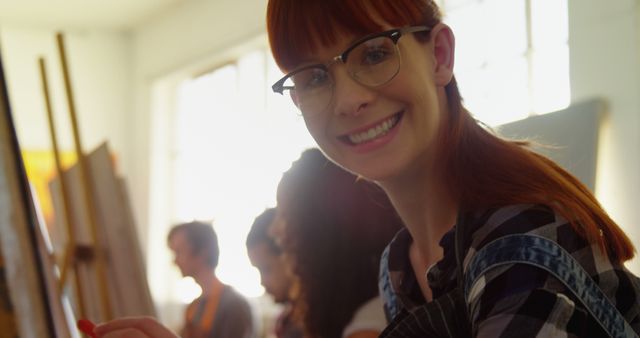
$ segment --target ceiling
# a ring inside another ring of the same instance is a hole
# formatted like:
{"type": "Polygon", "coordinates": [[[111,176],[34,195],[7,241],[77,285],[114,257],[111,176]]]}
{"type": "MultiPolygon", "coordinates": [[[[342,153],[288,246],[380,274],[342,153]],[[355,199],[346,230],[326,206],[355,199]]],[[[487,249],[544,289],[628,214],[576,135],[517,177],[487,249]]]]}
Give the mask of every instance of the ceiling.
{"type": "Polygon", "coordinates": [[[126,30],[132,28],[153,16],[169,10],[174,6],[189,0],[0,0],[0,25],[25,26],[37,28],[98,28],[103,29],[126,30]]]}

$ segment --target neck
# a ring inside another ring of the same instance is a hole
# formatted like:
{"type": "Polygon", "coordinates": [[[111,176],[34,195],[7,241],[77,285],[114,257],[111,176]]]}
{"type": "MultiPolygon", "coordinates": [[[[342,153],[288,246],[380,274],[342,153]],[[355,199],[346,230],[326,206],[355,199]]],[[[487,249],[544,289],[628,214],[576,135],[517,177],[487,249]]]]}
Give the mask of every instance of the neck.
{"type": "Polygon", "coordinates": [[[443,235],[452,228],[456,221],[458,210],[457,204],[453,199],[450,193],[444,185],[440,175],[434,174],[434,170],[425,170],[426,166],[418,165],[415,169],[392,179],[382,182],[378,182],[386,192],[412,237],[414,244],[427,267],[439,260],[443,255],[439,242],[443,235]]]}
{"type": "Polygon", "coordinates": [[[202,295],[207,295],[211,293],[215,285],[221,283],[215,274],[215,272],[209,269],[203,269],[193,276],[193,277],[197,284],[201,287],[202,291],[202,295]]]}

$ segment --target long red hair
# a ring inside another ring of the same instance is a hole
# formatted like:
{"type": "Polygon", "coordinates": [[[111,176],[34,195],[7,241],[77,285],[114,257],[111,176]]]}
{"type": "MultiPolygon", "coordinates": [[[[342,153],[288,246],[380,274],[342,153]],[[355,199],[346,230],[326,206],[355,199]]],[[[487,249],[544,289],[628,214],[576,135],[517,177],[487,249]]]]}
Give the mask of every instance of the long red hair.
{"type": "MultiPolygon", "coordinates": [[[[535,203],[546,204],[572,223],[577,232],[591,243],[595,243],[615,261],[622,262],[633,258],[634,248],[630,240],[604,210],[590,191],[572,175],[550,160],[530,150],[525,142],[503,140],[481,126],[463,106],[455,78],[445,88],[450,113],[443,119],[439,135],[440,158],[446,166],[448,186],[463,211],[521,203],[535,203]]],[[[382,17],[387,23],[398,27],[414,25],[434,26],[442,20],[440,12],[434,0],[270,0],[267,9],[267,25],[270,44],[275,60],[283,70],[290,71],[318,48],[335,42],[339,31],[359,35],[380,31],[382,27],[372,16],[382,17]]]]}

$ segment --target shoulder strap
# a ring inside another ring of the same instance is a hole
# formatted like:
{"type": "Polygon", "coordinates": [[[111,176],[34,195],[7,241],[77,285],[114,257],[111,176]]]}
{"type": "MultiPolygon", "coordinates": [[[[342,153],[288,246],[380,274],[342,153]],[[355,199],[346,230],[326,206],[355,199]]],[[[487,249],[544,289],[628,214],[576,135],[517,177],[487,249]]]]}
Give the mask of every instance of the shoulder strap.
{"type": "Polygon", "coordinates": [[[552,240],[536,235],[517,234],[503,237],[495,240],[488,244],[475,254],[468,266],[464,275],[464,296],[468,303],[469,293],[477,282],[488,270],[501,265],[518,263],[531,265],[545,270],[562,282],[577,298],[610,336],[615,338],[638,337],[629,324],[579,263],[564,249],[552,240]]]}
{"type": "Polygon", "coordinates": [[[390,247],[387,245],[381,256],[379,271],[378,281],[379,293],[383,299],[385,316],[387,317],[387,321],[389,322],[395,318],[398,314],[400,312],[399,301],[392,287],[388,264],[390,247]]]}

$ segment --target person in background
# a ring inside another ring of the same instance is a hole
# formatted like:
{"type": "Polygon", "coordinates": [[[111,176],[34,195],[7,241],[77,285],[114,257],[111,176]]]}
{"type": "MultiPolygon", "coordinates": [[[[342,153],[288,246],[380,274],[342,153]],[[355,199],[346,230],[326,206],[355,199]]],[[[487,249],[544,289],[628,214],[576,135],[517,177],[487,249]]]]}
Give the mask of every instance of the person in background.
{"type": "Polygon", "coordinates": [[[203,222],[195,221],[174,226],[170,231],[167,238],[169,247],[174,252],[174,261],[184,277],[192,277],[202,289],[202,294],[187,307],[185,315],[185,324],[181,334],[181,338],[254,338],[253,318],[250,306],[246,299],[240,295],[229,286],[224,284],[216,277],[215,270],[218,264],[219,250],[217,236],[211,225],[203,222]]]}
{"type": "Polygon", "coordinates": [[[246,246],[251,263],[259,270],[262,284],[268,294],[272,296],[275,303],[283,305],[283,309],[276,321],[274,327],[274,333],[277,338],[303,338],[301,329],[293,319],[291,315],[292,309],[290,302],[290,290],[292,281],[292,277],[285,264],[281,249],[269,234],[276,212],[276,208],[269,208],[259,215],[253,223],[246,240],[246,246]]]}
{"type": "MultiPolygon", "coordinates": [[[[273,57],[285,75],[271,86],[274,92],[293,98],[311,135],[326,156],[340,166],[384,188],[406,227],[382,259],[381,287],[392,321],[380,337],[637,337],[640,330],[640,280],[623,265],[635,255],[631,241],[583,184],[553,161],[531,150],[525,142],[503,139],[477,121],[464,106],[454,75],[455,41],[452,29],[443,23],[436,0],[269,0],[267,7],[267,30],[273,57]]],[[[479,49],[500,53],[498,45],[510,43],[499,33],[475,42],[479,49]]],[[[341,203],[340,193],[328,202],[341,203]]],[[[499,31],[508,31],[514,27],[504,26],[499,31]]],[[[339,269],[333,275],[347,274],[339,269]]]]}
{"type": "Polygon", "coordinates": [[[372,183],[362,180],[332,163],[317,149],[308,149],[301,156],[283,176],[279,184],[277,194],[277,214],[272,233],[279,238],[286,258],[294,274],[293,303],[294,316],[301,321],[307,338],[376,338],[387,325],[377,284],[378,268],[381,254],[385,246],[403,225],[383,191],[372,183]]]}

